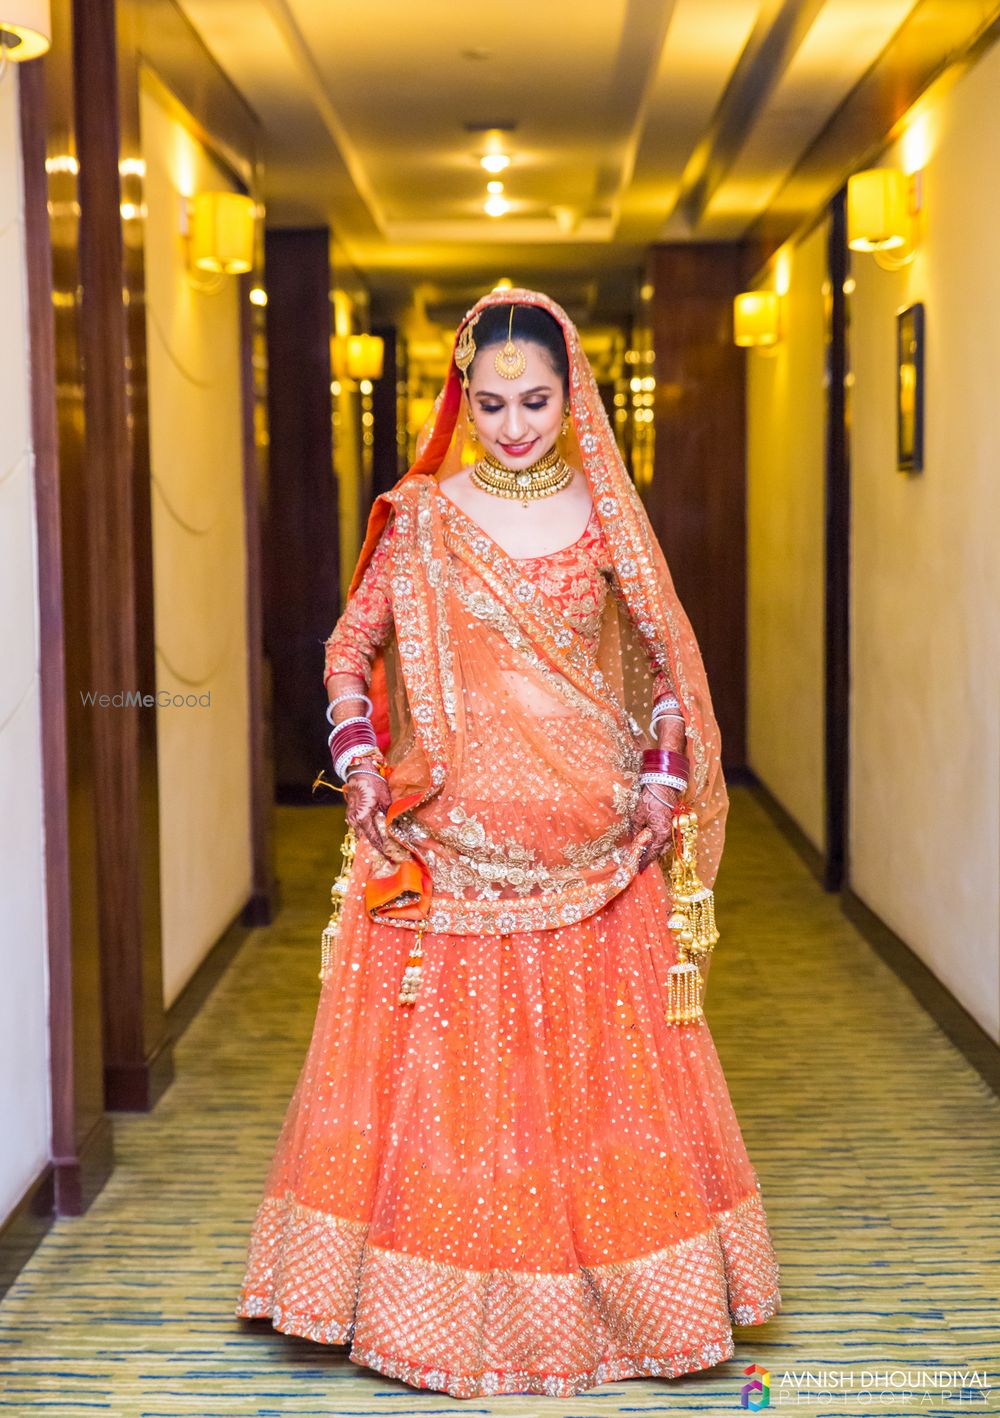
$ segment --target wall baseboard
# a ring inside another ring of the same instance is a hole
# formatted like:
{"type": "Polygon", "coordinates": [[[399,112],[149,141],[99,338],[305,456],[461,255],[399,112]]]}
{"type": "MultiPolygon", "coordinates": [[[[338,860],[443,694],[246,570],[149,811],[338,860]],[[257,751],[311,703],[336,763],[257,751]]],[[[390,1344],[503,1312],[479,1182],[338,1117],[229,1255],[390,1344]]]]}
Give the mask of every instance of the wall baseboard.
{"type": "Polygon", "coordinates": [[[737,772],[727,774],[727,783],[745,785],[753,796],[769,815],[782,833],[789,841],[823,889],[830,890],[826,878],[826,864],[823,855],[801,829],[795,820],[750,768],[744,768],[737,772]]]}
{"type": "Polygon", "coordinates": [[[164,1035],[149,1056],[136,1063],[110,1065],[105,1068],[105,1106],[108,1111],[149,1112],[172,1082],[174,1075],[172,1040],[168,1031],[164,1035]]]}
{"type": "Polygon", "coordinates": [[[166,1011],[167,1031],[173,1045],[177,1042],[198,1013],[226,969],[254,928],[273,919],[275,904],[272,896],[266,903],[253,893],[240,911],[211,948],[175,1000],[166,1011]]]}
{"type": "MultiPolygon", "coordinates": [[[[844,915],[894,972],[949,1039],[995,1093],[1000,1094],[1000,1048],[905,941],[903,941],[846,883],[837,894],[844,915]]],[[[727,782],[744,784],[770,816],[821,886],[827,890],[824,858],[767,787],[748,768],[727,776],[727,782]]]]}
{"type": "Polygon", "coordinates": [[[86,1137],[80,1143],[75,1157],[47,1161],[11,1213],[0,1225],[0,1299],[9,1290],[47,1233],[57,1216],[73,1216],[83,1214],[104,1186],[114,1166],[114,1139],[111,1119],[104,1113],[98,1116],[86,1137]]]}
{"type": "Polygon", "coordinates": [[[902,939],[846,885],[840,894],[841,906],[846,916],[865,939],[898,976],[950,1040],[994,1092],[1000,1096],[1000,1048],[929,968],[902,939]]]}
{"type": "Polygon", "coordinates": [[[0,1228],[0,1297],[6,1294],[48,1231],[54,1218],[55,1206],[55,1171],[52,1163],[48,1161],[0,1228]]]}

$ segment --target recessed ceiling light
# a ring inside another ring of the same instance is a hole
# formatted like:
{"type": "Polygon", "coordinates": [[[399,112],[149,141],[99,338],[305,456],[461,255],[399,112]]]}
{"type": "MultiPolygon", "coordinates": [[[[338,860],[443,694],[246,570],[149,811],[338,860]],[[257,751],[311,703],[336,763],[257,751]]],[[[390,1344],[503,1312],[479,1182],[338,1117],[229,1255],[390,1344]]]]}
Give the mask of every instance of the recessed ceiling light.
{"type": "Polygon", "coordinates": [[[498,173],[506,169],[509,165],[511,160],[508,154],[501,153],[489,153],[480,158],[481,166],[487,171],[493,173],[498,173]]]}
{"type": "Polygon", "coordinates": [[[492,217],[499,217],[503,215],[508,211],[509,205],[505,198],[499,195],[492,195],[486,198],[484,205],[484,211],[492,217]]]}
{"type": "Polygon", "coordinates": [[[498,194],[504,192],[504,183],[499,180],[492,180],[487,183],[487,191],[492,194],[498,194]]]}

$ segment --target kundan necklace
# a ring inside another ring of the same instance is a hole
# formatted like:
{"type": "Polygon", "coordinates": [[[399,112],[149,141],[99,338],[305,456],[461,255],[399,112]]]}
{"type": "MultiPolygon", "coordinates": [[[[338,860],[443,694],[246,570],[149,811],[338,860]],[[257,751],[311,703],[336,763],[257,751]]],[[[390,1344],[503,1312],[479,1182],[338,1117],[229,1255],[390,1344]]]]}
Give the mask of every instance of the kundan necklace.
{"type": "Polygon", "coordinates": [[[573,468],[562,456],[554,444],[549,451],[529,466],[516,470],[510,469],[487,450],[473,467],[470,476],[475,485],[485,491],[501,497],[521,500],[524,507],[528,507],[528,501],[556,493],[568,484],[573,475],[573,468]]]}

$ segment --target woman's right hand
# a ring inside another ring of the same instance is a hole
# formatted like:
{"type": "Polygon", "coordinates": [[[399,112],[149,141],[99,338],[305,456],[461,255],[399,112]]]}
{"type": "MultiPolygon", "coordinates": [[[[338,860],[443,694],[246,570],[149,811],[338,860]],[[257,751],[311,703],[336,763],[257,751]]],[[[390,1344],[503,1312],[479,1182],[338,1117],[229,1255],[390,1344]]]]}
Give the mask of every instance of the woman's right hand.
{"type": "Polygon", "coordinates": [[[391,846],[385,830],[385,814],[391,802],[391,790],[383,776],[368,772],[354,774],[349,772],[344,785],[347,823],[361,832],[383,856],[391,857],[391,846]]]}

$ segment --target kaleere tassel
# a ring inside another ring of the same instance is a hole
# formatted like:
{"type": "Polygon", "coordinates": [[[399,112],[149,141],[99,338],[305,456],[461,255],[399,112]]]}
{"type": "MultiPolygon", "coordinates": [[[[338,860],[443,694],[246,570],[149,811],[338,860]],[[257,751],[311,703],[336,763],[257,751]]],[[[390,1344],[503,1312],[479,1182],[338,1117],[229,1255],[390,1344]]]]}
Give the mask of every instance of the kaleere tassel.
{"type": "Polygon", "coordinates": [[[689,808],[682,808],[673,815],[674,856],[669,870],[672,908],[668,924],[677,941],[677,961],[668,972],[665,1018],[669,1024],[702,1023],[704,982],[699,965],[712,951],[719,937],[715,919],[713,891],[703,885],[697,874],[696,857],[698,822],[696,813],[689,808]]]}
{"type": "Polygon", "coordinates": [[[415,1003],[422,977],[422,940],[426,922],[422,920],[417,925],[404,972],[403,981],[398,999],[398,1004],[411,1006],[415,1003]]]}
{"type": "Polygon", "coordinates": [[[349,874],[354,861],[357,845],[356,833],[350,825],[341,845],[343,860],[340,873],[331,887],[331,901],[332,905],[330,919],[322,934],[321,943],[321,964],[319,974],[319,980],[326,980],[332,971],[334,947],[339,931],[344,901],[349,883],[349,874]]]}

